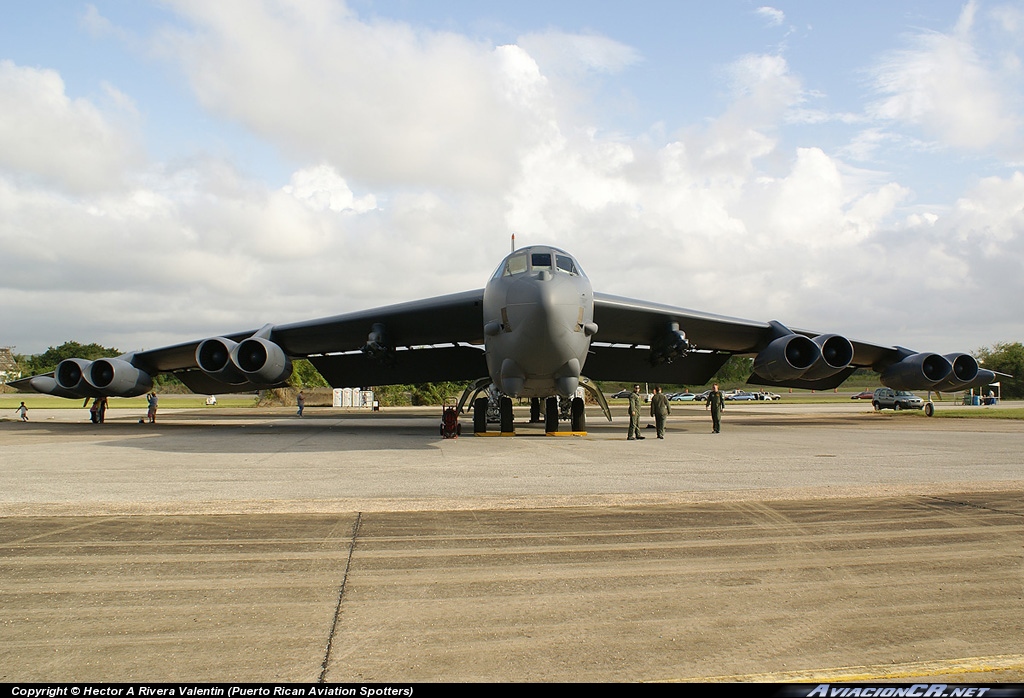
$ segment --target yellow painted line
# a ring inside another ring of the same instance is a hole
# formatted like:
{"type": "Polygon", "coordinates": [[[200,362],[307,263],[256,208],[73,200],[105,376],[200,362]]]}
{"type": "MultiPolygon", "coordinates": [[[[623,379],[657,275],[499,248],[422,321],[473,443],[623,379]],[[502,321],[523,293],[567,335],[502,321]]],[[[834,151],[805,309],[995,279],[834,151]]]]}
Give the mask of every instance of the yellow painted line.
{"type": "Polygon", "coordinates": [[[515,432],[474,432],[475,436],[487,437],[500,436],[515,436],[515,432]]]}
{"type": "Polygon", "coordinates": [[[655,680],[651,683],[699,682],[808,683],[847,682],[858,682],[983,673],[998,671],[1024,670],[1024,654],[1012,654],[892,664],[869,665],[798,671],[695,677],[655,680]]]}
{"type": "Polygon", "coordinates": [[[555,432],[545,432],[546,436],[554,436],[558,437],[571,436],[586,436],[588,432],[584,431],[557,431],[555,432]]]}

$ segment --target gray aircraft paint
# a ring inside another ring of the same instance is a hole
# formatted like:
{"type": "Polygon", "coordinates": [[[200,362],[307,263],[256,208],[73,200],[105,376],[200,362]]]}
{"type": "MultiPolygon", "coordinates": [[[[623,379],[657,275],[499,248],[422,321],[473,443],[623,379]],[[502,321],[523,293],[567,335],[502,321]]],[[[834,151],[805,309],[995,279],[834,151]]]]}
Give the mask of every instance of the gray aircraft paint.
{"type": "Polygon", "coordinates": [[[484,339],[488,372],[493,382],[507,395],[522,397],[570,396],[575,394],[591,341],[598,328],[593,322],[594,300],[592,285],[574,258],[564,251],[550,247],[534,246],[517,251],[505,258],[485,287],[483,303],[484,339]]]}

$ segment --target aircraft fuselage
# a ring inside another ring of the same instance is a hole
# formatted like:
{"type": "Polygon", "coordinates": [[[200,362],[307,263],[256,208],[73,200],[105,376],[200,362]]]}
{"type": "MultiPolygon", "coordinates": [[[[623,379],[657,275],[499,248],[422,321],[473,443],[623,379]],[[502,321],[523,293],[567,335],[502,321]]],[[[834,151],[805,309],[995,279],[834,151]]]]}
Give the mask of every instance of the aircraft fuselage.
{"type": "Polygon", "coordinates": [[[543,246],[534,246],[515,251],[504,259],[485,287],[483,296],[484,338],[488,371],[493,382],[505,395],[521,397],[571,396],[575,394],[593,335],[598,331],[593,321],[594,299],[591,283],[573,257],[559,249],[543,246]]]}

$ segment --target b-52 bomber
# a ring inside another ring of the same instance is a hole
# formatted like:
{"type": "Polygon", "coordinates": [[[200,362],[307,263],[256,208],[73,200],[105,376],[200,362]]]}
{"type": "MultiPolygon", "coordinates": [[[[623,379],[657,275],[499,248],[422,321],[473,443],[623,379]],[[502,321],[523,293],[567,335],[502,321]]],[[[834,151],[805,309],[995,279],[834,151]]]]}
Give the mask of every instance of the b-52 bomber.
{"type": "MultiPolygon", "coordinates": [[[[441,381],[465,382],[470,385],[459,406],[485,389],[500,394],[501,431],[512,432],[512,397],[546,399],[546,431],[557,431],[557,397],[572,398],[572,431],[584,429],[583,399],[575,396],[580,385],[593,395],[610,421],[609,406],[593,382],[599,380],[704,385],[733,354],[754,356],[752,384],[822,390],[837,387],[860,366],[879,372],[882,384],[895,389],[950,391],[989,384],[995,377],[967,353],[939,354],[849,340],[845,336],[790,329],[777,321],[759,322],[597,293],[575,258],[561,249],[538,245],[515,250],[501,261],[484,288],[291,324],[275,325],[97,360],[65,359],[52,373],[13,381],[15,387],[69,398],[138,396],[151,390],[153,375],[171,372],[195,393],[215,394],[284,386],[292,371],[292,358],[308,358],[331,386],[373,386],[441,381]]],[[[486,430],[487,397],[473,400],[475,430],[486,430]]]]}

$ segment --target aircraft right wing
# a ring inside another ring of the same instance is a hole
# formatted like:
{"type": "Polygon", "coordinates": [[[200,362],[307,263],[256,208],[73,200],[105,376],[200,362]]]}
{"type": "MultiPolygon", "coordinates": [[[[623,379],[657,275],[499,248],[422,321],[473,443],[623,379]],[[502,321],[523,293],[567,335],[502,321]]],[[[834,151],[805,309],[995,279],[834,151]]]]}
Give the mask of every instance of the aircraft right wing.
{"type": "Polygon", "coordinates": [[[911,390],[957,390],[990,382],[995,374],[981,368],[969,353],[943,355],[846,339],[840,335],[791,329],[776,321],[753,321],[649,302],[595,293],[594,320],[598,327],[586,366],[587,375],[594,380],[637,380],[681,384],[705,384],[733,354],[754,356],[754,371],[749,380],[752,384],[824,390],[837,387],[858,368],[866,367],[882,374],[882,382],[893,388],[911,390]]]}

